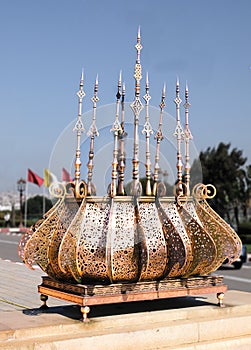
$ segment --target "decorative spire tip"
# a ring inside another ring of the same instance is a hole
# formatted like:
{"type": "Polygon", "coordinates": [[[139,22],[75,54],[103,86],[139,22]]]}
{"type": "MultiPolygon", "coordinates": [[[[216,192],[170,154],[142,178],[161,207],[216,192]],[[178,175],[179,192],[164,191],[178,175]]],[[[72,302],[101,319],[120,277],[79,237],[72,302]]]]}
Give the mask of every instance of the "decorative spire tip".
{"type": "Polygon", "coordinates": [[[138,37],[140,40],[141,34],[140,29],[140,25],[139,24],[138,31],[138,37]]]}
{"type": "Polygon", "coordinates": [[[149,76],[147,71],[146,74],[146,85],[149,85],[149,76]]]}
{"type": "Polygon", "coordinates": [[[162,93],[163,97],[165,97],[166,91],[166,84],[165,82],[163,86],[162,93]]]}

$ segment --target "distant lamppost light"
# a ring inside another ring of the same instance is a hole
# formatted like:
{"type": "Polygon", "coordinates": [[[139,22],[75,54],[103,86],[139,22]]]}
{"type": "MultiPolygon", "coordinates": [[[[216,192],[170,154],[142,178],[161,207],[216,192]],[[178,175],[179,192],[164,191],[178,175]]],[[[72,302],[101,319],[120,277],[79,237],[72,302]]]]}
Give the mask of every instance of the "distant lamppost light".
{"type": "Polygon", "coordinates": [[[23,196],[26,186],[26,181],[22,178],[20,178],[17,182],[17,189],[20,195],[20,220],[19,227],[23,227],[23,215],[22,211],[23,207],[23,196]]]}

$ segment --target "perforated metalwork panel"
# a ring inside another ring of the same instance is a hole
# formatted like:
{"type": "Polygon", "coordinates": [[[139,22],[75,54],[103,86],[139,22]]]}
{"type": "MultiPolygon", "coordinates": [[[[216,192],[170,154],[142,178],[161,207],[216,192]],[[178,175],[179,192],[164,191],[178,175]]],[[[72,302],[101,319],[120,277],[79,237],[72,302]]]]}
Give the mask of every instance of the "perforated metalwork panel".
{"type": "MultiPolygon", "coordinates": [[[[218,268],[225,259],[234,260],[239,256],[241,247],[240,239],[227,223],[214,212],[203,198],[196,193],[195,197],[178,199],[165,197],[156,198],[152,197],[141,197],[121,196],[113,198],[105,197],[86,197],[76,200],[70,195],[59,200],[54,206],[27,234],[20,242],[19,251],[20,256],[29,267],[38,264],[48,275],[54,279],[65,281],[75,281],[79,283],[110,283],[147,281],[178,277],[186,277],[194,275],[206,275],[218,268]]],[[[201,184],[199,193],[205,194],[205,186],[201,184]]]]}
{"type": "Polygon", "coordinates": [[[107,235],[107,263],[109,276],[112,282],[135,281],[138,279],[139,262],[139,256],[137,246],[137,228],[134,211],[134,203],[131,201],[123,202],[112,200],[111,209],[109,220],[107,235]]]}
{"type": "Polygon", "coordinates": [[[108,282],[108,277],[106,259],[107,233],[107,228],[110,212],[110,201],[106,202],[96,203],[86,203],[86,208],[79,227],[80,233],[77,243],[76,255],[76,259],[78,272],[81,277],[83,282],[89,280],[108,282]]]}
{"type": "Polygon", "coordinates": [[[143,231],[147,249],[147,261],[144,270],[142,270],[140,276],[139,280],[146,280],[159,279],[164,275],[168,259],[167,251],[167,247],[161,223],[158,216],[158,212],[155,203],[150,203],[144,202],[139,204],[139,208],[140,222],[142,226],[143,231]]]}
{"type": "Polygon", "coordinates": [[[207,275],[212,270],[212,266],[214,263],[216,255],[216,248],[214,242],[211,237],[209,233],[188,213],[184,207],[179,207],[178,209],[181,219],[184,224],[186,232],[187,232],[191,241],[192,249],[192,255],[193,259],[191,264],[189,268],[185,272],[185,277],[192,275],[207,275]]]}
{"type": "Polygon", "coordinates": [[[193,259],[192,252],[192,247],[190,239],[185,229],[182,221],[180,217],[176,206],[173,202],[167,201],[161,197],[158,209],[159,214],[163,227],[168,248],[168,264],[166,268],[165,277],[172,277],[183,276],[186,272],[191,264],[193,259]]]}
{"type": "Polygon", "coordinates": [[[236,260],[240,253],[241,246],[241,242],[239,238],[236,233],[232,230],[230,226],[221,221],[223,221],[209,206],[206,201],[202,200],[196,200],[196,211],[201,221],[204,228],[209,232],[215,243],[217,248],[217,258],[214,266],[213,267],[213,271],[219,268],[223,262],[228,258],[230,262],[236,260]]]}

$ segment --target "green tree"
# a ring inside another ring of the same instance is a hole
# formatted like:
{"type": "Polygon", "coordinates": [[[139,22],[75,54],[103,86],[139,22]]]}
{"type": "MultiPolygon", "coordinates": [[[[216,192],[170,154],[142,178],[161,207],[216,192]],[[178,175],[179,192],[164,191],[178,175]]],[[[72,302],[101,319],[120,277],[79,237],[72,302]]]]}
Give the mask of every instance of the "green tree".
{"type": "Polygon", "coordinates": [[[230,149],[231,145],[230,143],[226,144],[221,142],[217,147],[209,148],[204,152],[200,152],[200,160],[202,168],[203,178],[203,184],[213,184],[217,190],[216,196],[210,201],[210,205],[223,217],[224,217],[231,223],[230,211],[233,211],[237,228],[239,225],[239,208],[242,208],[244,216],[247,212],[247,204],[250,197],[251,171],[251,166],[245,167],[245,164],[247,160],[243,155],[243,151],[236,148],[230,149]]]}
{"type": "Polygon", "coordinates": [[[52,207],[52,203],[51,200],[46,197],[38,195],[32,197],[27,200],[27,219],[29,220],[33,220],[35,221],[42,217],[44,213],[43,211],[44,207],[44,203],[45,205],[45,212],[46,212],[52,207]]]}

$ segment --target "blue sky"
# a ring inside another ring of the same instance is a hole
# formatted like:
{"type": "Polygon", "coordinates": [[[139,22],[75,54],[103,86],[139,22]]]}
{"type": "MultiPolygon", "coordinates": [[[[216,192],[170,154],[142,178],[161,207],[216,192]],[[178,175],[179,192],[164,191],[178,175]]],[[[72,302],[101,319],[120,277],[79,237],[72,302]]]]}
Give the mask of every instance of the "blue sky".
{"type": "Polygon", "coordinates": [[[60,134],[77,116],[77,92],[82,66],[85,71],[85,95],[83,111],[89,111],[92,107],[90,99],[93,93],[93,85],[97,72],[99,76],[99,106],[115,102],[117,79],[121,68],[127,90],[126,101],[133,101],[134,89],[133,71],[135,60],[135,46],[138,27],[140,24],[143,48],[141,58],[144,73],[149,72],[151,104],[158,107],[162,86],[165,81],[167,86],[166,111],[175,116],[175,106],[172,100],[175,96],[175,82],[178,75],[182,92],[188,80],[190,95],[190,127],[194,137],[194,142],[198,151],[215,146],[222,141],[242,150],[251,164],[250,120],[251,116],[251,44],[251,2],[247,0],[171,0],[140,1],[54,0],[35,1],[31,0],[0,0],[0,9],[0,85],[1,147],[0,191],[15,191],[17,178],[26,177],[28,167],[43,177],[43,169],[48,168],[52,151],[60,134]]]}

